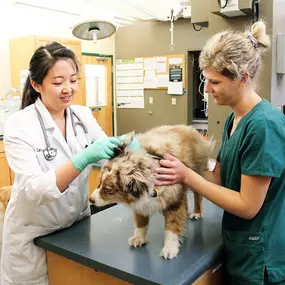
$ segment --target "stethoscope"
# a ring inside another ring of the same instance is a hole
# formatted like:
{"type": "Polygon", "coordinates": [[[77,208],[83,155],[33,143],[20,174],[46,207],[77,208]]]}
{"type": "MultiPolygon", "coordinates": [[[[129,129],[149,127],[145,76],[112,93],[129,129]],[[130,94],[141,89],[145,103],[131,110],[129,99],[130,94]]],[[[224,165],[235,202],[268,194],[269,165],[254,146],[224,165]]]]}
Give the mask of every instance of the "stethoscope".
{"type": "MultiPolygon", "coordinates": [[[[46,130],[45,129],[43,120],[41,115],[38,109],[36,108],[35,107],[37,114],[38,118],[42,129],[46,146],[46,147],[43,151],[44,158],[48,161],[51,161],[56,157],[57,153],[57,148],[51,147],[50,144],[47,134],[46,130]]],[[[87,145],[85,145],[86,148],[89,144],[88,137],[88,131],[86,127],[77,114],[70,108],[69,107],[70,112],[71,122],[75,137],[76,136],[77,137],[78,132],[77,134],[76,126],[80,126],[84,131],[85,135],[87,139],[87,145]],[[77,122],[74,121],[74,116],[77,120],[77,122]]]]}

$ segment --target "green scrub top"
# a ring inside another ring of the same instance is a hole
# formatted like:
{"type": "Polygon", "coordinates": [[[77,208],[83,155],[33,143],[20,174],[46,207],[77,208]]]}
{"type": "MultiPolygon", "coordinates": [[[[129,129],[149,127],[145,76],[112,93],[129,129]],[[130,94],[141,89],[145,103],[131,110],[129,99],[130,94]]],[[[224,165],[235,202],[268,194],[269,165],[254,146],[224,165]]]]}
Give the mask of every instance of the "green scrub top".
{"type": "Polygon", "coordinates": [[[264,271],[267,270],[269,283],[273,283],[285,280],[285,115],[266,100],[264,99],[242,118],[231,137],[230,134],[235,114],[230,114],[225,123],[222,143],[217,159],[221,166],[221,176],[222,186],[240,192],[242,174],[272,177],[270,185],[263,205],[258,214],[251,220],[244,219],[224,211],[222,227],[222,231],[227,261],[227,270],[233,284],[240,285],[259,285],[264,284],[264,271]]]}

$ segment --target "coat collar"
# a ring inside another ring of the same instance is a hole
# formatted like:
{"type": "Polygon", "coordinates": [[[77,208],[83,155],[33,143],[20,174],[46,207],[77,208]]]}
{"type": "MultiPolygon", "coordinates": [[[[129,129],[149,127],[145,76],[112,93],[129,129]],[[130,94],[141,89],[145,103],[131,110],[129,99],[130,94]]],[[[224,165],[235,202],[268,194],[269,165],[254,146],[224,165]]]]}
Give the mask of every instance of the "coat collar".
{"type": "Polygon", "coordinates": [[[40,98],[37,98],[36,103],[35,101],[35,106],[39,112],[42,118],[44,125],[45,129],[52,129],[56,128],[56,125],[50,113],[42,102],[40,98]]]}
{"type": "MultiPolygon", "coordinates": [[[[39,97],[35,102],[35,106],[40,113],[41,116],[43,121],[44,126],[43,127],[47,132],[48,133],[52,135],[53,139],[57,141],[60,146],[66,153],[70,158],[72,155],[72,153],[68,144],[65,140],[58,127],[57,126],[50,113],[40,99],[39,97]]],[[[67,133],[71,132],[70,131],[71,124],[70,119],[70,112],[69,108],[65,111],[67,111],[66,121],[66,125],[67,133]]]]}

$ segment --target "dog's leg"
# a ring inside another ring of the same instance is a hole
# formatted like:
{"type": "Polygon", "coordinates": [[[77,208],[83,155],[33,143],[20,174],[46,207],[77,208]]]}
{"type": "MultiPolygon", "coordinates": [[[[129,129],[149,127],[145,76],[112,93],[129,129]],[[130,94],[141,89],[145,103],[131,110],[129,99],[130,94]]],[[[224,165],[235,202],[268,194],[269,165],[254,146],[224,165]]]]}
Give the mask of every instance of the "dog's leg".
{"type": "Polygon", "coordinates": [[[189,218],[193,220],[197,220],[203,217],[203,210],[202,199],[202,195],[199,194],[194,192],[194,211],[193,213],[189,215],[189,218]]]}
{"type": "MultiPolygon", "coordinates": [[[[182,238],[185,233],[185,228],[188,215],[187,204],[187,197],[185,197],[183,204],[179,205],[176,209],[172,208],[164,211],[165,221],[165,235],[164,246],[161,252],[161,256],[162,256],[166,259],[172,259],[177,256],[179,252],[180,242],[182,242],[182,238]]],[[[187,192],[186,195],[187,196],[187,192]]]]}
{"type": "Polygon", "coordinates": [[[134,211],[133,214],[136,227],[135,229],[134,236],[130,237],[128,241],[129,245],[135,247],[140,247],[146,244],[147,243],[146,236],[149,221],[149,217],[148,216],[146,217],[139,214],[134,211]]]}

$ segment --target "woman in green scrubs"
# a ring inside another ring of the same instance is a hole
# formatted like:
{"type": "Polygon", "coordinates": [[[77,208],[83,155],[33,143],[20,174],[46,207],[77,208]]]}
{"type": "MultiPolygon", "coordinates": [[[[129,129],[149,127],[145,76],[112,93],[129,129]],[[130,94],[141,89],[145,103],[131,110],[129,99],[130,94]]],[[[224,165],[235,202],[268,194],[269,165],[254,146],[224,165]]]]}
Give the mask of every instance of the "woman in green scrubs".
{"type": "Polygon", "coordinates": [[[157,185],[167,185],[181,182],[187,184],[194,190],[225,210],[222,225],[222,232],[226,256],[227,271],[230,278],[230,284],[239,285],[285,284],[285,116],[276,108],[266,100],[261,98],[254,90],[253,83],[260,68],[262,55],[271,44],[263,22],[256,22],[247,32],[228,31],[217,34],[209,40],[201,53],[199,63],[206,81],[205,91],[210,94],[216,104],[230,107],[232,111],[225,123],[221,147],[219,151],[215,167],[212,172],[206,172],[205,179],[171,155],[167,155],[160,163],[163,167],[157,169],[157,185]]]}

